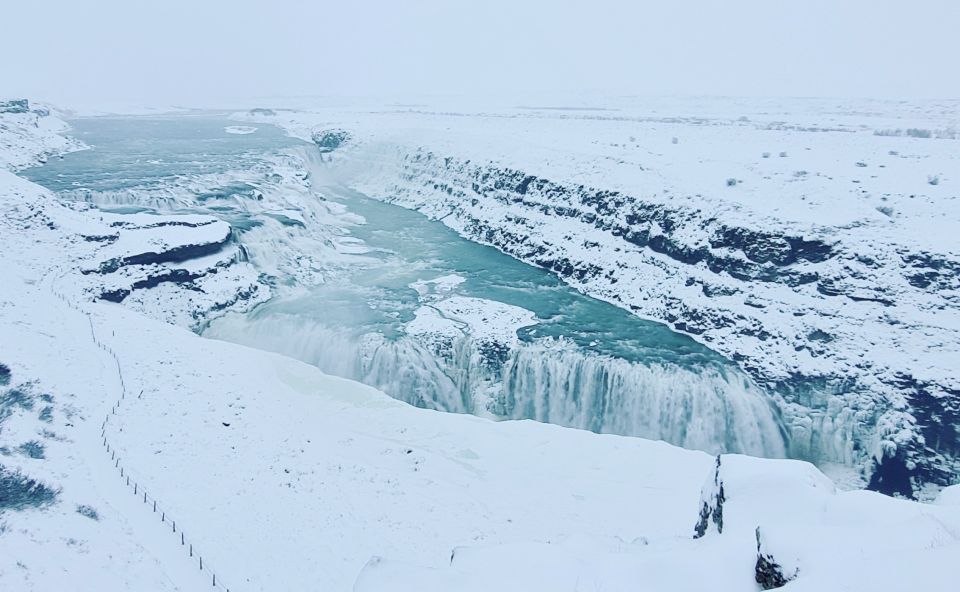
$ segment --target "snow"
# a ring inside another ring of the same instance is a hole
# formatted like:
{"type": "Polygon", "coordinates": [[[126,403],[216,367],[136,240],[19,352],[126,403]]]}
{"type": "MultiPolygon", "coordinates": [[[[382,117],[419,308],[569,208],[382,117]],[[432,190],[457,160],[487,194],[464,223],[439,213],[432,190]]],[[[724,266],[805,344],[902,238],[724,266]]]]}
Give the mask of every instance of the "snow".
{"type": "MultiPolygon", "coordinates": [[[[88,266],[102,257],[104,245],[81,237],[110,231],[133,233],[113,256],[196,243],[192,229],[211,240],[224,235],[215,221],[192,227],[170,223],[203,219],[131,217],[129,228],[108,226],[112,218],[84,204],[60,204],[50,192],[0,169],[0,249],[4,253],[0,286],[0,361],[11,369],[10,383],[0,389],[27,388],[38,396],[34,410],[18,405],[3,419],[0,446],[14,451],[27,439],[43,440],[46,459],[4,453],[0,461],[60,490],[56,502],[41,508],[0,509],[0,588],[7,590],[105,590],[184,590],[211,586],[211,568],[230,590],[637,590],[755,589],[756,529],[760,527],[765,551],[798,575],[791,590],[855,590],[950,589],[956,582],[952,563],[960,550],[960,511],[950,487],[936,506],[859,491],[837,493],[831,482],[809,463],[723,455],[717,473],[715,457],[649,440],[598,434],[530,421],[494,421],[415,408],[358,383],[325,375],[315,367],[275,354],[202,337],[127,306],[90,301],[88,266]],[[718,477],[725,487],[724,530],[692,539],[703,484],[718,477]],[[126,475],[162,504],[164,522],[126,486],[126,475]],[[172,517],[206,562],[203,572],[165,520],[172,517]],[[41,393],[51,397],[51,422],[40,418],[41,393]],[[98,521],[77,513],[79,504],[96,509],[98,521]],[[104,437],[119,461],[105,452],[104,437]]],[[[476,328],[529,323],[526,311],[442,294],[457,278],[435,280],[431,305],[476,328]]],[[[52,143],[42,135],[15,158],[4,152],[6,167],[38,158],[52,143]]]]}
{"type": "Polygon", "coordinates": [[[534,313],[519,307],[491,300],[460,296],[454,296],[432,302],[415,311],[416,319],[407,325],[406,329],[409,334],[442,333],[453,331],[468,334],[479,340],[484,340],[504,344],[515,344],[517,340],[517,329],[537,324],[534,313]]]}
{"type": "Polygon", "coordinates": [[[250,134],[256,132],[257,128],[252,126],[228,126],[224,128],[224,132],[231,134],[245,135],[250,134]]]}

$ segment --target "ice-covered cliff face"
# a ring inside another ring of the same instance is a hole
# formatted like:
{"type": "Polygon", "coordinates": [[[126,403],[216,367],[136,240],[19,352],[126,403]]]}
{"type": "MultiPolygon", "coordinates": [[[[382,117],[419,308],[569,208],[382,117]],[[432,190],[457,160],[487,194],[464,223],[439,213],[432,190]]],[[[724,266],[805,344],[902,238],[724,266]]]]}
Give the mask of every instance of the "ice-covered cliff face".
{"type": "Polygon", "coordinates": [[[954,103],[906,106],[882,103],[867,105],[797,103],[785,106],[726,104],[728,116],[660,117],[635,105],[619,106],[621,113],[509,109],[493,113],[452,112],[286,113],[272,118],[303,137],[323,137],[323,129],[349,129],[352,138],[329,157],[334,167],[362,191],[439,219],[465,236],[552,271],[585,292],[673,326],[731,357],[763,384],[786,395],[779,407],[788,423],[791,456],[861,464],[873,474],[873,487],[886,492],[917,493],[924,482],[948,484],[956,478],[960,448],[960,384],[955,365],[960,346],[957,291],[960,286],[960,248],[952,230],[960,221],[955,140],[948,130],[956,124],[958,108],[954,103]]]}

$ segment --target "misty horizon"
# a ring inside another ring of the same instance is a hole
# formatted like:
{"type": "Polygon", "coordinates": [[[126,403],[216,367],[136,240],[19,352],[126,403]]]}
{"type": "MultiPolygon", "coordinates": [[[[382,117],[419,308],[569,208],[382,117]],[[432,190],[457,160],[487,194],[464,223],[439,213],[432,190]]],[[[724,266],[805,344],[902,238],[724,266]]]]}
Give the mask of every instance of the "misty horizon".
{"type": "Polygon", "coordinates": [[[905,5],[889,1],[770,3],[748,0],[723,5],[689,0],[665,6],[624,5],[614,2],[531,2],[518,6],[499,1],[468,7],[430,0],[400,5],[384,2],[361,2],[348,6],[292,0],[270,3],[252,1],[193,4],[177,0],[149,9],[111,0],[93,7],[58,1],[38,6],[19,4],[5,8],[5,18],[15,25],[0,40],[2,53],[19,57],[4,65],[0,94],[85,106],[114,102],[148,105],[216,106],[281,97],[362,97],[471,96],[495,101],[541,95],[792,97],[943,99],[960,97],[960,80],[948,74],[960,49],[960,38],[953,33],[960,22],[960,7],[951,2],[931,0],[905,5]]]}

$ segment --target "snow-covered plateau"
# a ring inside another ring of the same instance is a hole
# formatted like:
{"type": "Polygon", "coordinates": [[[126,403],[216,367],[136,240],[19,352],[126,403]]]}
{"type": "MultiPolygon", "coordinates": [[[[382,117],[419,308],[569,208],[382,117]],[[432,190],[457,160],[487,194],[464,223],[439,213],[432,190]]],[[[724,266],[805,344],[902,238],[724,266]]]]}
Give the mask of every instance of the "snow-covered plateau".
{"type": "MultiPolygon", "coordinates": [[[[403,273],[378,266],[385,256],[362,231],[363,217],[334,200],[317,199],[303,155],[286,151],[239,173],[184,164],[175,186],[49,191],[16,173],[65,150],[81,148],[54,113],[26,105],[0,114],[0,584],[3,590],[423,590],[858,590],[951,589],[960,548],[960,485],[944,487],[930,504],[837,486],[810,462],[691,450],[648,439],[418,408],[294,358],[196,334],[243,328],[276,301],[291,309],[299,297],[336,295],[340,275],[357,268],[356,286],[378,274],[394,281],[405,307],[378,311],[385,318],[403,317],[410,348],[423,352],[468,335],[500,356],[537,344],[522,333],[552,326],[525,307],[457,292],[476,280],[457,273],[403,273]],[[212,186],[232,187],[226,195],[205,193],[212,186]]],[[[955,140],[877,135],[860,122],[880,122],[880,105],[867,112],[802,110],[812,121],[766,123],[786,116],[756,105],[746,121],[718,116],[683,119],[548,109],[512,109],[499,113],[411,112],[410,108],[256,112],[257,132],[225,137],[260,139],[274,121],[317,144],[332,174],[371,194],[442,219],[454,230],[557,273],[577,288],[643,316],[663,320],[732,358],[770,393],[750,387],[723,393],[718,406],[749,415],[717,441],[783,419],[789,433],[762,449],[852,467],[878,457],[888,489],[915,496],[921,485],[956,482],[956,244],[949,227],[956,222],[955,140]],[[785,178],[844,188],[842,194],[796,189],[785,178]],[[877,178],[896,163],[902,166],[883,201],[877,178]],[[819,170],[799,157],[835,145],[819,170]],[[849,147],[866,166],[844,173],[849,147]],[[905,492],[891,463],[898,459],[908,473],[905,492]],[[816,452],[846,447],[850,452],[819,459],[816,452]],[[914,189],[905,170],[925,171],[914,189]],[[768,393],[774,414],[755,402],[768,393]],[[803,204],[835,195],[836,204],[803,204]],[[783,211],[769,203],[774,185],[783,211]],[[847,194],[848,183],[870,191],[847,194]]],[[[734,372],[680,339],[685,356],[728,377],[734,372]]],[[[912,114],[936,131],[953,110],[912,114]]],[[[532,288],[559,300],[566,293],[542,279],[532,288]]],[[[656,366],[667,378],[693,374],[689,367],[656,366]]],[[[881,130],[907,128],[908,123],[883,120],[881,130]]],[[[326,316],[341,314],[332,298],[326,316]]]]}

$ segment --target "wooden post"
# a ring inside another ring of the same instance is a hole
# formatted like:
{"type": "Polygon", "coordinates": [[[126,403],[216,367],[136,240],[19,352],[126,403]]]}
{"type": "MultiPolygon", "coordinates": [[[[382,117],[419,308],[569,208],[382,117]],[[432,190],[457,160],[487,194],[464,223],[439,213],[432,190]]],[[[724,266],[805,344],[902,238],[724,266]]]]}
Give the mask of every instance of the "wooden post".
{"type": "Polygon", "coordinates": [[[189,556],[192,557],[193,557],[193,547],[192,543],[189,547],[189,556]]]}
{"type": "Polygon", "coordinates": [[[138,493],[137,491],[138,487],[138,486],[135,482],[134,486],[135,492],[134,491],[135,495],[138,493]]]}
{"type": "Polygon", "coordinates": [[[173,532],[176,532],[176,523],[174,519],[172,522],[172,526],[173,532]]]}
{"type": "Polygon", "coordinates": [[[181,545],[183,545],[185,544],[184,535],[182,531],[181,532],[181,545]]]}
{"type": "Polygon", "coordinates": [[[216,587],[216,577],[214,573],[213,576],[213,587],[216,587]]]}
{"type": "Polygon", "coordinates": [[[162,522],[165,522],[165,512],[162,512],[162,522]]]}
{"type": "Polygon", "coordinates": [[[202,556],[199,556],[200,571],[201,570],[202,572],[203,567],[202,560],[202,556]]]}
{"type": "Polygon", "coordinates": [[[156,506],[157,504],[156,499],[153,504],[153,512],[156,512],[156,506]]]}

